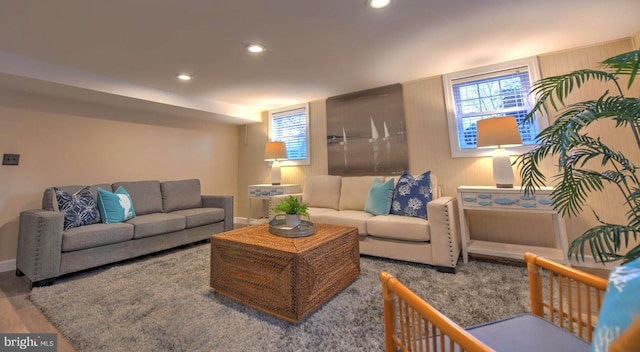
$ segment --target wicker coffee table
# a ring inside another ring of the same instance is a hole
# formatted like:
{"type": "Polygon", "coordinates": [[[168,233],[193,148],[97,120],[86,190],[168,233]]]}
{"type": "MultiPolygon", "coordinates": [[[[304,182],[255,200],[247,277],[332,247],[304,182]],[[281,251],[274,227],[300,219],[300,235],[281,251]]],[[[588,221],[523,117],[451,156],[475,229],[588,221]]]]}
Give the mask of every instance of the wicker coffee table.
{"type": "Polygon", "coordinates": [[[269,233],[267,224],[242,228],[212,236],[211,249],[211,271],[210,284],[216,292],[290,322],[298,322],[350,284],[357,278],[360,272],[359,244],[357,228],[334,225],[315,223],[315,232],[312,236],[297,238],[288,238],[276,236],[269,233]]]}

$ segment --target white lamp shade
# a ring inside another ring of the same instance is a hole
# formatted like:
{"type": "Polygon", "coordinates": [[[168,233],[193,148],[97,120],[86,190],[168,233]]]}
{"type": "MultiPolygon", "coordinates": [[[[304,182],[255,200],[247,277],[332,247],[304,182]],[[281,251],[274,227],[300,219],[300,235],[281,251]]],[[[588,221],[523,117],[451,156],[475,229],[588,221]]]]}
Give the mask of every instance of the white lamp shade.
{"type": "Polygon", "coordinates": [[[511,116],[500,117],[481,120],[477,122],[477,148],[488,147],[495,147],[492,163],[494,182],[498,188],[513,188],[514,176],[511,161],[507,152],[503,147],[510,146],[521,145],[522,142],[515,117],[511,116]]]}
{"type": "Polygon", "coordinates": [[[516,119],[512,116],[506,116],[500,117],[479,120],[477,123],[477,130],[476,135],[478,148],[485,147],[500,147],[522,145],[522,140],[518,128],[516,119]]]}
{"type": "Polygon", "coordinates": [[[267,142],[265,146],[265,152],[264,157],[265,161],[278,160],[283,160],[287,159],[287,153],[286,146],[284,142],[267,142]]]}

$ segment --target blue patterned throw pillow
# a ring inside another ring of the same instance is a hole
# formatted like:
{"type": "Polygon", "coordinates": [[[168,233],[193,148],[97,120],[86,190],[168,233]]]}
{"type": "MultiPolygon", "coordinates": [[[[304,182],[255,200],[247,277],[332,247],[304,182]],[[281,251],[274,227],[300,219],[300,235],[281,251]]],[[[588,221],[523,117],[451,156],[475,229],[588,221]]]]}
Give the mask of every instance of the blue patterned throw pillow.
{"type": "Polygon", "coordinates": [[[104,224],[123,222],[136,216],[133,206],[133,203],[131,197],[125,189],[121,186],[114,192],[110,192],[98,187],[98,207],[104,224]]]}
{"type": "Polygon", "coordinates": [[[640,273],[640,257],[630,262],[613,268],[610,274],[606,294],[599,313],[596,329],[595,329],[591,346],[591,351],[596,352],[604,352],[609,351],[610,344],[617,338],[631,325],[632,321],[640,316],[640,273]]]}
{"type": "Polygon", "coordinates": [[[400,177],[396,185],[391,206],[391,214],[423,218],[427,220],[427,203],[432,200],[432,192],[430,176],[430,170],[414,178],[405,170],[400,177]]]}
{"type": "Polygon", "coordinates": [[[54,187],[54,191],[59,210],[64,214],[64,230],[86,225],[94,224],[101,221],[100,215],[92,194],[88,185],[75,193],[71,194],[58,188],[54,187]]]}

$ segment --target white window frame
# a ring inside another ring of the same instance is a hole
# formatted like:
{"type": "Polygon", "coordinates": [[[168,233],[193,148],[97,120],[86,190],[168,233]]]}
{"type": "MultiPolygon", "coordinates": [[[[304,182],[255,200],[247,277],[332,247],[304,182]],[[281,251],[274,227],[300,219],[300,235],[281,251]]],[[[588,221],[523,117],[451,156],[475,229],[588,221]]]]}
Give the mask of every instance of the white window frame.
{"type": "MultiPolygon", "coordinates": [[[[459,120],[456,115],[455,105],[453,93],[453,85],[462,80],[472,80],[474,76],[490,77],[492,75],[498,76],[503,71],[512,70],[518,68],[526,67],[528,71],[531,84],[541,79],[537,57],[530,57],[487,66],[460,71],[443,75],[443,84],[445,92],[445,98],[450,140],[451,152],[452,158],[465,157],[472,157],[491,156],[494,150],[490,148],[468,148],[462,149],[459,142],[458,127],[459,120]]],[[[506,148],[508,153],[512,155],[519,155],[533,148],[535,144],[529,144],[520,146],[506,148]]],[[[541,114],[537,113],[535,122],[539,131],[545,128],[548,124],[546,117],[541,114]]],[[[535,105],[535,97],[527,94],[525,99],[528,99],[529,111],[535,105]]]]}
{"type": "MultiPolygon", "coordinates": [[[[306,148],[305,154],[306,158],[302,159],[288,160],[281,161],[280,164],[282,167],[286,166],[307,165],[311,165],[310,143],[309,122],[309,103],[303,103],[295,105],[271,110],[268,111],[268,132],[270,141],[284,141],[286,144],[286,140],[283,140],[284,137],[276,135],[278,134],[273,129],[275,124],[273,123],[274,119],[280,118],[277,116],[290,111],[302,109],[304,111],[305,121],[304,131],[306,140],[305,144],[306,148]]],[[[287,148],[287,152],[290,156],[290,150],[288,145],[287,148]]]]}

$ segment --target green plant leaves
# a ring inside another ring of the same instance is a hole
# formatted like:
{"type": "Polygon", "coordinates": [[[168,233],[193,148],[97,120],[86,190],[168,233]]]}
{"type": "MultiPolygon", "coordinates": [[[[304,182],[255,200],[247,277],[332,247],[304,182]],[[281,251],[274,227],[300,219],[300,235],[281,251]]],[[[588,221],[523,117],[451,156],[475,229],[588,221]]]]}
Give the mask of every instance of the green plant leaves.
{"type": "Polygon", "coordinates": [[[582,212],[590,194],[604,190],[606,184],[613,185],[624,196],[627,213],[628,224],[611,224],[603,221],[594,213],[600,224],[589,229],[572,243],[569,249],[569,255],[584,260],[584,247],[588,246],[597,261],[605,262],[618,260],[629,261],[640,256],[640,244],[623,255],[619,254],[623,241],[626,247],[631,238],[636,239],[640,228],[640,182],[635,164],[620,151],[610,147],[599,138],[589,135],[589,127],[605,120],[614,120],[617,128],[631,129],[636,148],[640,149],[640,97],[625,97],[618,83],[619,75],[630,75],[629,88],[640,71],[640,51],[632,51],[608,59],[603,62],[605,68],[614,72],[587,69],[545,78],[532,84],[532,93],[536,98],[536,103],[526,119],[532,122],[536,111],[545,111],[547,104],[558,113],[553,122],[536,136],[538,145],[516,159],[525,193],[530,194],[545,184],[547,179],[540,167],[545,158],[552,157],[557,163],[559,171],[552,179],[555,185],[552,195],[554,209],[563,216],[576,216],[582,212]],[[574,90],[580,89],[589,80],[615,83],[618,91],[616,96],[606,89],[598,99],[584,101],[569,105],[564,104],[566,99],[574,90]]]}

